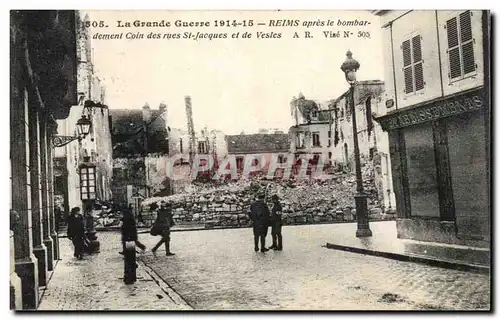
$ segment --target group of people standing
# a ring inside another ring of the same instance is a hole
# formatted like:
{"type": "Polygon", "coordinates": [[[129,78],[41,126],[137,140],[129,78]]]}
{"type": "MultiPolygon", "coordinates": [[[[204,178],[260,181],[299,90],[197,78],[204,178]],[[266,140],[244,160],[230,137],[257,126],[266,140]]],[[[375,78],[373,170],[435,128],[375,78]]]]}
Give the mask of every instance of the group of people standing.
{"type": "MultiPolygon", "coordinates": [[[[266,195],[262,193],[258,195],[257,200],[251,204],[249,211],[250,218],[253,223],[254,249],[256,251],[266,252],[272,249],[280,251],[283,250],[282,229],[282,207],[277,195],[272,195],[272,207],[270,211],[265,199],[266,195]],[[266,249],[266,239],[269,227],[271,227],[272,241],[272,246],[266,249]]],[[[171,229],[175,224],[173,218],[171,204],[164,201],[162,201],[157,211],[157,217],[149,233],[154,236],[161,236],[160,240],[152,249],[153,255],[164,243],[166,255],[171,256],[175,254],[170,251],[170,235],[171,229]]],[[[84,217],[80,212],[80,208],[76,207],[71,210],[68,220],[68,237],[72,240],[74,247],[74,256],[78,259],[82,259],[85,248],[85,238],[86,240],[84,217]]],[[[123,250],[120,254],[124,254],[126,242],[135,242],[136,246],[144,252],[147,247],[139,241],[138,237],[136,221],[131,207],[122,211],[121,232],[121,239],[123,250]]]]}
{"type": "Polygon", "coordinates": [[[254,251],[259,252],[259,241],[260,243],[260,252],[266,252],[272,249],[280,251],[283,249],[282,238],[282,207],[280,203],[278,195],[272,195],[272,207],[270,211],[265,199],[265,193],[260,193],[256,201],[251,204],[249,214],[251,220],[253,224],[254,246],[254,251]],[[265,244],[269,226],[271,226],[272,241],[272,245],[270,248],[266,248],[265,244]]]}

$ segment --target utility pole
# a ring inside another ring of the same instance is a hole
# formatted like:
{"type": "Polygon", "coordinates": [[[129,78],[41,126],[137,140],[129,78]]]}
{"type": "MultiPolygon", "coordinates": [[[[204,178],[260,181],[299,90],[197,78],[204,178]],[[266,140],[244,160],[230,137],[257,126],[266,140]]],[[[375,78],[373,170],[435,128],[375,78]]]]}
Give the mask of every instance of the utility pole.
{"type": "Polygon", "coordinates": [[[190,96],[186,96],[185,99],[185,103],[187,119],[188,132],[189,136],[189,161],[191,166],[193,162],[194,161],[196,137],[195,136],[195,132],[194,128],[192,111],[191,98],[190,96]]]}
{"type": "Polygon", "coordinates": [[[218,164],[217,145],[217,134],[214,130],[212,133],[212,154],[214,163],[213,166],[213,173],[215,173],[218,168],[218,164]]]}
{"type": "Polygon", "coordinates": [[[147,161],[148,154],[149,148],[148,149],[149,143],[149,125],[152,123],[150,107],[147,101],[143,107],[143,133],[144,133],[142,141],[143,143],[143,154],[145,174],[145,190],[146,196],[150,196],[149,177],[149,169],[147,161]]]}

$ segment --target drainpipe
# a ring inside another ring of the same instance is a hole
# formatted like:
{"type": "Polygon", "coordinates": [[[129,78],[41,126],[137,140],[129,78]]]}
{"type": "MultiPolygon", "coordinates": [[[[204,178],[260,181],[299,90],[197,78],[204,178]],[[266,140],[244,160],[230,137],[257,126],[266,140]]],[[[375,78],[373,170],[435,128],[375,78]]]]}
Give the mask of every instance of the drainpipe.
{"type": "Polygon", "coordinates": [[[395,64],[394,51],[393,32],[393,21],[389,22],[390,34],[391,50],[392,66],[393,76],[393,80],[395,103],[395,110],[399,109],[398,108],[398,103],[397,90],[396,81],[395,64]]]}
{"type": "Polygon", "coordinates": [[[388,155],[387,154],[383,154],[385,162],[386,174],[387,195],[388,199],[388,206],[390,210],[392,210],[391,197],[391,190],[390,186],[391,186],[390,182],[391,180],[389,174],[390,172],[388,155]]]}
{"type": "Polygon", "coordinates": [[[442,70],[441,49],[440,41],[439,32],[438,13],[436,9],[435,13],[436,27],[437,36],[438,56],[440,77],[441,89],[441,96],[444,97],[444,87],[443,83],[444,79],[443,78],[442,70]]]}

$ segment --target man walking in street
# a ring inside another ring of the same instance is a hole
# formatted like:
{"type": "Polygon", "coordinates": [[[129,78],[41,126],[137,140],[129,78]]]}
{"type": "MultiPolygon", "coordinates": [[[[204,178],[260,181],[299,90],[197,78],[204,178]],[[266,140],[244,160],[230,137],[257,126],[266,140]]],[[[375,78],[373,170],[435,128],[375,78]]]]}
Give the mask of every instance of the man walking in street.
{"type": "Polygon", "coordinates": [[[271,217],[272,237],[273,243],[270,249],[281,251],[282,249],[282,232],[281,234],[282,226],[282,207],[280,203],[278,195],[273,195],[272,199],[273,205],[271,212],[271,217]]]}
{"type": "Polygon", "coordinates": [[[157,218],[150,232],[152,236],[161,235],[162,238],[152,249],[153,254],[155,254],[158,248],[164,243],[167,256],[172,256],[175,254],[170,251],[170,228],[174,226],[175,224],[173,220],[171,204],[166,202],[162,201],[160,208],[157,213],[157,218]]]}
{"type": "Polygon", "coordinates": [[[80,208],[74,207],[71,211],[70,215],[68,218],[68,226],[67,233],[68,237],[72,242],[74,246],[74,257],[80,260],[83,259],[83,255],[85,248],[85,229],[83,217],[80,212],[80,208]]]}
{"type": "Polygon", "coordinates": [[[267,205],[264,200],[265,196],[262,192],[258,197],[257,201],[253,202],[250,207],[250,218],[253,223],[254,245],[254,249],[256,252],[259,251],[259,238],[261,246],[260,251],[263,252],[270,251],[265,246],[265,239],[267,235],[268,229],[270,222],[270,214],[269,209],[267,205]]]}

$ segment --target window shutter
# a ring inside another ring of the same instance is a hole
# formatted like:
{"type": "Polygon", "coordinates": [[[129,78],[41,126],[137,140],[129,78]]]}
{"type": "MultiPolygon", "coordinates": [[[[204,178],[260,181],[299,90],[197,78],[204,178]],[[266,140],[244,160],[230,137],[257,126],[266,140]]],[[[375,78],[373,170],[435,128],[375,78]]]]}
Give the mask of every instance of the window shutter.
{"type": "Polygon", "coordinates": [[[462,58],[463,74],[467,74],[475,71],[475,63],[474,54],[472,32],[471,19],[470,10],[460,14],[460,31],[462,58]]]}
{"type": "Polygon", "coordinates": [[[421,44],[421,40],[420,36],[416,36],[412,38],[413,59],[413,63],[421,62],[422,58],[421,44]]]}
{"type": "Polygon", "coordinates": [[[413,91],[413,81],[412,68],[410,67],[404,69],[405,87],[405,93],[412,93],[413,91]]]}
{"type": "Polygon", "coordinates": [[[450,70],[450,75],[451,79],[453,79],[461,76],[460,56],[459,49],[457,46],[456,48],[452,49],[449,50],[450,70]]]}
{"type": "Polygon", "coordinates": [[[470,11],[467,11],[459,15],[460,19],[460,34],[461,42],[463,43],[472,40],[472,31],[471,20],[470,11]]]}
{"type": "Polygon", "coordinates": [[[406,67],[411,65],[411,53],[410,40],[405,40],[407,41],[404,41],[402,46],[403,54],[403,66],[406,67]]]}
{"type": "Polygon", "coordinates": [[[446,31],[447,29],[448,47],[448,52],[450,67],[450,78],[453,79],[461,76],[461,67],[459,46],[458,31],[457,18],[455,17],[447,21],[447,26],[446,31]]]}
{"type": "Polygon", "coordinates": [[[413,91],[413,78],[411,52],[411,45],[410,40],[405,40],[402,45],[403,57],[403,67],[405,86],[405,92],[406,94],[414,92],[413,91]]]}
{"type": "Polygon", "coordinates": [[[424,88],[423,71],[423,67],[422,62],[417,63],[419,64],[415,64],[414,68],[415,78],[415,91],[418,91],[423,89],[424,88]]]}
{"type": "Polygon", "coordinates": [[[456,17],[453,18],[447,21],[447,26],[446,31],[447,29],[448,47],[449,49],[453,48],[457,46],[458,46],[458,34],[457,21],[456,17]]]}
{"type": "Polygon", "coordinates": [[[462,45],[462,53],[464,73],[465,74],[475,71],[475,63],[473,46],[473,42],[472,41],[462,45]]]}
{"type": "Polygon", "coordinates": [[[413,57],[414,71],[415,91],[423,90],[424,86],[423,73],[422,56],[421,43],[421,38],[419,35],[412,38],[412,45],[413,57]]]}

